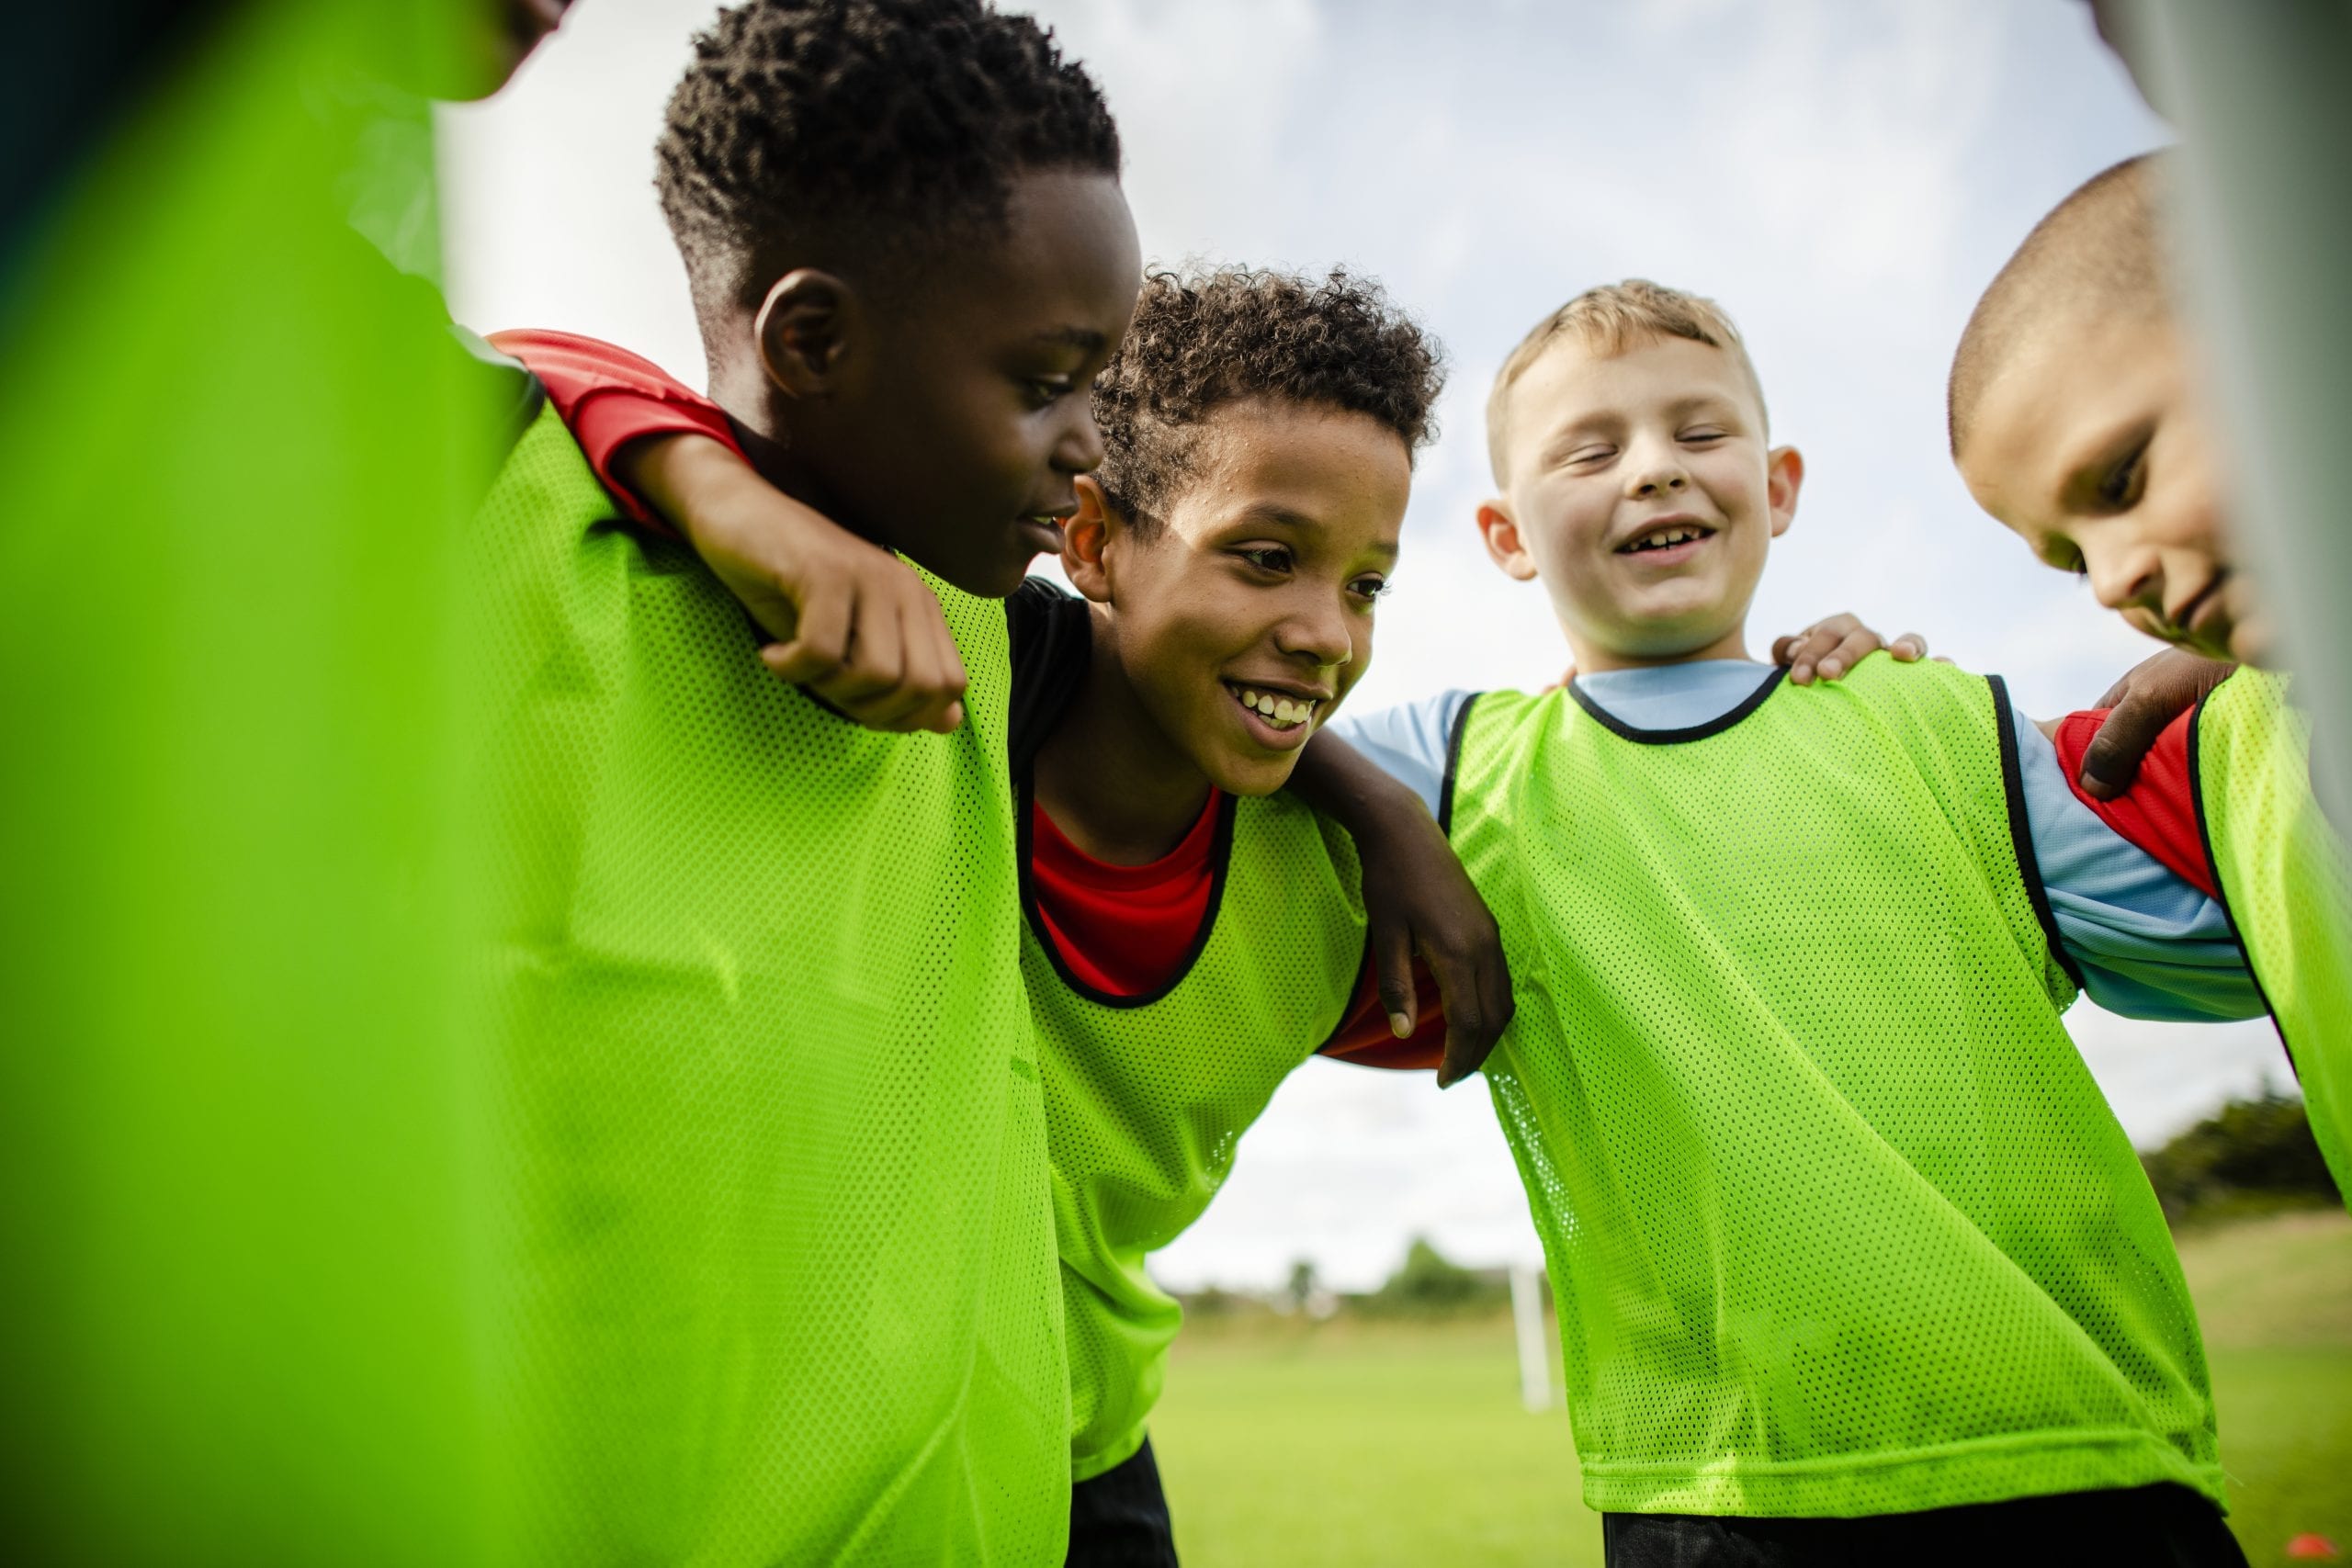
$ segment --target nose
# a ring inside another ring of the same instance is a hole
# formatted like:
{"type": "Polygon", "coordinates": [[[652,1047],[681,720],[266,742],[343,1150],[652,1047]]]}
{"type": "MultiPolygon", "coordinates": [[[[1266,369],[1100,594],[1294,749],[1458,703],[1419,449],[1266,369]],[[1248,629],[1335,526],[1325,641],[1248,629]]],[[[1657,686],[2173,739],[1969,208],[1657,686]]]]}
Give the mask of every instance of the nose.
{"type": "Polygon", "coordinates": [[[1689,475],[1671,443],[1647,442],[1632,453],[1632,461],[1626,465],[1626,494],[1629,499],[1653,499],[1679,492],[1689,487],[1689,475]]]}
{"type": "Polygon", "coordinates": [[[1093,472],[1104,459],[1105,446],[1091,414],[1091,399],[1081,396],[1069,400],[1074,407],[1074,415],[1058,432],[1049,460],[1057,470],[1072,476],[1093,472]]]}
{"type": "Polygon", "coordinates": [[[1341,597],[1317,591],[1300,594],[1300,600],[1277,629],[1276,644],[1285,655],[1304,662],[1311,660],[1318,670],[1333,670],[1348,664],[1354,658],[1356,625],[1341,597]]]}
{"type": "Polygon", "coordinates": [[[2087,532],[2076,540],[2094,594],[2104,607],[2118,611],[2136,608],[2161,609],[2164,577],[2155,550],[2133,542],[2087,532]]]}

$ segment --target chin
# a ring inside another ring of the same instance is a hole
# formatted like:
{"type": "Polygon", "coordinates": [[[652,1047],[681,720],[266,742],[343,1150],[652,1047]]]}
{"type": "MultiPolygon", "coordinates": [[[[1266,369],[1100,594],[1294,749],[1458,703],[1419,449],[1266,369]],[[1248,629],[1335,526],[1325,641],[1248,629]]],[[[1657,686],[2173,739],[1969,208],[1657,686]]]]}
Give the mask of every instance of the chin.
{"type": "Polygon", "coordinates": [[[1279,792],[1286,785],[1297,761],[1297,752],[1276,758],[1240,759],[1227,756],[1204,760],[1211,764],[1204,769],[1215,787],[1227,794],[1245,797],[1267,796],[1279,792]]]}
{"type": "Polygon", "coordinates": [[[1013,593],[1026,578],[1037,553],[1034,551],[1017,554],[1008,553],[990,559],[948,563],[922,560],[918,562],[959,590],[981,598],[1002,599],[1013,593]]]}

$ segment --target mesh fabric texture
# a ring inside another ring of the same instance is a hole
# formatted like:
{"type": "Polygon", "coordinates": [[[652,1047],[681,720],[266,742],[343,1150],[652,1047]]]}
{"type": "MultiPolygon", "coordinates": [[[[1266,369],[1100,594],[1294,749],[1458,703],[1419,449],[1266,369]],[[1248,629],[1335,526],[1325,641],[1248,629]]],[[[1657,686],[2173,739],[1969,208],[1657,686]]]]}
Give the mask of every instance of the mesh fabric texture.
{"type": "Polygon", "coordinates": [[[1073,1477],[1085,1481],[1136,1453],[1164,1382],[1168,1349],[1181,1325],[1182,1307],[1146,1273],[1147,1255],[1170,1242],[1203,1214],[1229,1172],[1238,1140],[1262,1111],[1281,1080],[1332,1034],[1352,993],[1366,941],[1357,864],[1350,838],[1291,799],[1232,797],[1218,833],[1221,865],[1205,945],[1160,996],[1110,1000],[1073,981],[1056,961],[1034,912],[1023,931],[1022,964],[1039,1032],[1069,1367],[1073,1477]]]}
{"type": "Polygon", "coordinates": [[[498,1114],[491,1137],[510,1305],[498,1344],[514,1559],[572,1565],[1059,1562],[1068,1517],[1067,1404],[1035,1041],[1020,981],[1017,892],[1003,729],[1008,665],[1002,607],[933,581],[971,676],[967,722],[955,735],[878,736],[835,716],[761,670],[742,611],[684,547],[628,529],[550,410],[514,452],[477,523],[479,769],[494,902],[487,1003],[498,1114]]]}
{"type": "Polygon", "coordinates": [[[2134,1154],[2059,1021],[2072,997],[2015,843],[2007,707],[1998,687],[1944,667],[1871,660],[1837,684],[1774,687],[1724,725],[1629,738],[1577,708],[1569,693],[1482,695],[1464,716],[1451,816],[1452,839],[1502,924],[1518,1011],[1485,1072],[1527,1189],[1554,1281],[1586,1501],[1597,1510],[1853,1517],[2173,1480],[2221,1497],[2202,1345],[2165,1225],[2134,1154]]]}
{"type": "Polygon", "coordinates": [[[2342,1193],[2352,1202],[2352,883],[2345,844],[2324,816],[2312,789],[2309,720],[2288,703],[2285,677],[2242,668],[2207,696],[2194,722],[2191,743],[2199,818],[2227,913],[2293,1061],[2316,1140],[2342,1193]]]}

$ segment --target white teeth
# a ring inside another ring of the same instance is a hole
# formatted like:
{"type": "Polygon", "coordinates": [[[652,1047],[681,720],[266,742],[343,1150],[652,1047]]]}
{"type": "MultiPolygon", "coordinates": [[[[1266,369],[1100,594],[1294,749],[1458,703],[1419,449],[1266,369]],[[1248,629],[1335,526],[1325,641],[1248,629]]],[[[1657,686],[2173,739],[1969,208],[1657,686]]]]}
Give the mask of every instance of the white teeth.
{"type": "Polygon", "coordinates": [[[1230,687],[1243,705],[1259,714],[1271,724],[1280,728],[1291,728],[1307,722],[1313,716],[1317,704],[1311,700],[1296,700],[1249,688],[1230,687]]]}
{"type": "Polygon", "coordinates": [[[1680,525],[1665,529],[1642,536],[1633,547],[1635,550],[1668,547],[1703,536],[1703,530],[1695,526],[1680,525]]]}

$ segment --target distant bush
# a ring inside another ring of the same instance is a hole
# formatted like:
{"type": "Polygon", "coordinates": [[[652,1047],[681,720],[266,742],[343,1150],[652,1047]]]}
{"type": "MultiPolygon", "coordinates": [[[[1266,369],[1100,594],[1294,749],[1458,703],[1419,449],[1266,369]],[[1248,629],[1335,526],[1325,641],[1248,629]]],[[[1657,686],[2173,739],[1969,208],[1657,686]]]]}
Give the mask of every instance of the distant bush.
{"type": "Polygon", "coordinates": [[[2267,1094],[2256,1100],[2233,1102],[2155,1151],[2140,1156],[2168,1220],[2176,1224],[2208,1220],[2278,1208],[2335,1203],[2341,1201],[2310,1130],[2306,1111],[2301,1100],[2267,1094]]]}
{"type": "Polygon", "coordinates": [[[1498,1310],[1509,1299],[1508,1273],[1500,1269],[1470,1270],[1443,1258],[1423,1237],[1412,1240],[1402,1265],[1376,1292],[1351,1299],[1350,1304],[1371,1315],[1438,1316],[1498,1310]]]}

